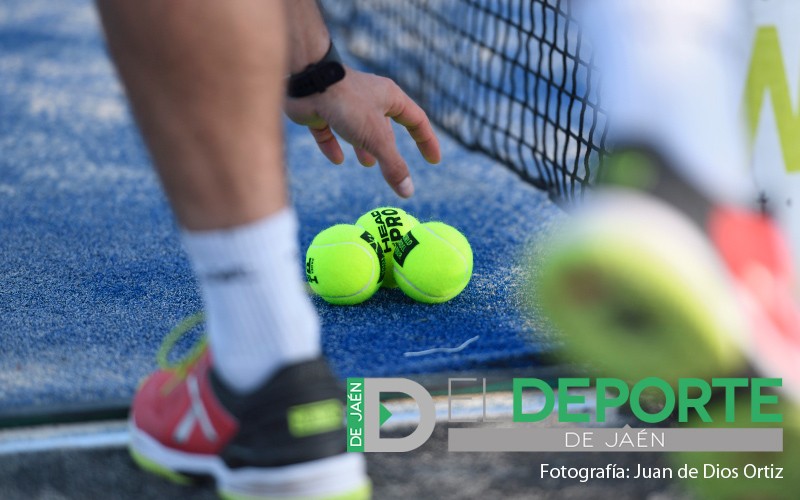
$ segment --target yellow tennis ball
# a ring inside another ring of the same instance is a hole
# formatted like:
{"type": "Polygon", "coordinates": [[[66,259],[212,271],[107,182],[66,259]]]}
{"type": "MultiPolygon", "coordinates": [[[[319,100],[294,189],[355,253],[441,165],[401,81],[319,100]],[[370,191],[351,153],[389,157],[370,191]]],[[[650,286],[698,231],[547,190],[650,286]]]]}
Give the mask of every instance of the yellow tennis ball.
{"type": "Polygon", "coordinates": [[[351,305],[360,303],[371,297],[381,285],[385,272],[385,262],[382,250],[370,233],[361,227],[347,224],[340,224],[325,229],[314,238],[306,253],[306,279],[313,290],[329,303],[340,305],[351,305]]]}
{"type": "Polygon", "coordinates": [[[356,224],[369,231],[377,241],[383,250],[386,262],[386,273],[382,287],[393,288],[397,287],[393,274],[393,261],[392,256],[394,249],[394,243],[398,241],[411,229],[420,223],[417,219],[400,208],[392,207],[379,207],[364,214],[357,220],[356,224]]]}
{"type": "Polygon", "coordinates": [[[469,242],[456,228],[440,222],[430,222],[417,225],[395,244],[394,253],[394,276],[401,289],[412,298],[420,302],[439,303],[447,301],[458,295],[467,285],[471,277],[473,266],[473,254],[469,242]]]}

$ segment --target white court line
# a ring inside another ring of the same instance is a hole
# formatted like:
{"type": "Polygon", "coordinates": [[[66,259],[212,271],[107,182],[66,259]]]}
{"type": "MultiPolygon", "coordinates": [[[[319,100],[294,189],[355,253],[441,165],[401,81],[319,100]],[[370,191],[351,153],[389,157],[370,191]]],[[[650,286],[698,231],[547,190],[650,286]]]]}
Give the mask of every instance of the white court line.
{"type": "Polygon", "coordinates": [[[129,440],[126,420],[105,422],[76,424],[68,424],[12,429],[0,431],[0,456],[13,454],[70,449],[90,449],[113,448],[126,446],[129,440]]]}
{"type": "MultiPolygon", "coordinates": [[[[128,425],[125,420],[90,423],[65,424],[14,429],[0,430],[0,456],[17,454],[63,450],[85,450],[126,447],[129,441],[128,425]]],[[[436,421],[440,423],[459,420],[480,423],[484,417],[492,421],[511,423],[513,412],[513,393],[505,391],[488,393],[485,396],[481,393],[454,395],[448,411],[448,396],[434,396],[433,400],[436,408],[436,421]]],[[[416,402],[410,399],[397,399],[384,402],[384,406],[392,413],[391,418],[380,428],[390,430],[416,426],[419,420],[419,411],[416,402]]],[[[571,413],[585,412],[593,415],[596,409],[594,395],[586,391],[584,404],[570,404],[571,413]]],[[[523,397],[523,411],[527,413],[540,409],[545,402],[541,394],[523,397]]],[[[609,423],[617,418],[616,410],[612,409],[609,413],[609,423]]]]}
{"type": "MultiPolygon", "coordinates": [[[[108,421],[106,422],[50,425],[4,430],[0,430],[0,456],[24,453],[44,452],[59,450],[84,450],[126,447],[129,441],[127,421],[108,421]]],[[[381,428],[392,430],[418,424],[419,414],[416,403],[410,399],[390,400],[383,403],[393,415],[381,428]]],[[[487,415],[496,416],[511,415],[510,392],[501,396],[490,394],[487,400],[487,415]]],[[[481,395],[475,394],[473,404],[468,404],[464,401],[459,401],[458,409],[454,407],[453,417],[477,419],[483,414],[483,406],[474,404],[481,400],[481,395]]],[[[447,421],[447,398],[439,396],[435,398],[437,422],[447,421]]]]}

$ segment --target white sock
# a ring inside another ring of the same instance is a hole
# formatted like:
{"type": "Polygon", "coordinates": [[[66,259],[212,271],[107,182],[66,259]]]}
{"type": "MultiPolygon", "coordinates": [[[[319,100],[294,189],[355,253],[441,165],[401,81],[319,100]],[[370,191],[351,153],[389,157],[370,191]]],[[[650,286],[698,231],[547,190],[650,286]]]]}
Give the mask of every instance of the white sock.
{"type": "Polygon", "coordinates": [[[200,285],[205,306],[207,333],[215,369],[221,378],[234,390],[244,392],[254,389],[282,365],[316,357],[320,354],[319,320],[303,286],[298,258],[297,221],[294,211],[288,208],[256,222],[230,229],[196,232],[183,230],[182,237],[200,285]]]}

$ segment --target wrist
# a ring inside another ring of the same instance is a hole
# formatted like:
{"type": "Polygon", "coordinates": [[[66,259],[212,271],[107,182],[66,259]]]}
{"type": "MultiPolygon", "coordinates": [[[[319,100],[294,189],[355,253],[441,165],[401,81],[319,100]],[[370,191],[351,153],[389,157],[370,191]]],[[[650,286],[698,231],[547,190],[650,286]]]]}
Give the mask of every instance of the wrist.
{"type": "Polygon", "coordinates": [[[302,71],[310,65],[320,61],[328,51],[331,41],[326,29],[324,32],[310,40],[290,40],[292,44],[289,65],[289,71],[291,75],[302,71]]]}
{"type": "Polygon", "coordinates": [[[301,98],[325,92],[329,87],[342,80],[345,76],[345,68],[332,41],[329,41],[327,50],[321,58],[305,67],[302,71],[291,74],[288,79],[287,88],[287,95],[291,98],[301,98]]]}

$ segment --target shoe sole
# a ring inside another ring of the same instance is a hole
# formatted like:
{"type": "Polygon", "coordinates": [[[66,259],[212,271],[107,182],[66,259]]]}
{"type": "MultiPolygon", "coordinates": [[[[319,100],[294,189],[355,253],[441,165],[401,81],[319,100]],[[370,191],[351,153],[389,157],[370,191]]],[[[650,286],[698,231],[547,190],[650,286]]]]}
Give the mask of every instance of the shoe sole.
{"type": "MultiPolygon", "coordinates": [[[[725,402],[719,401],[710,405],[708,410],[713,422],[705,423],[695,416],[687,425],[696,428],[765,428],[778,426],[782,428],[783,451],[777,452],[674,452],[666,455],[674,470],[688,466],[701,472],[696,478],[689,478],[682,480],[701,498],[728,499],[796,499],[800,486],[800,475],[796,472],[800,467],[800,408],[785,400],[770,408],[769,413],[782,413],[784,423],[752,423],[745,417],[731,423],[725,423],[725,402]],[[732,477],[730,471],[737,471],[738,477],[732,477]],[[776,478],[779,470],[782,479],[776,478]],[[756,475],[759,469],[765,473],[756,475]]],[[[749,415],[752,402],[748,396],[740,396],[735,403],[735,414],[740,416],[749,415]]]]}
{"type": "MultiPolygon", "coordinates": [[[[788,358],[786,344],[775,341],[780,332],[775,332],[746,285],[730,278],[713,247],[698,228],[671,207],[640,194],[614,192],[591,207],[594,213],[575,216],[563,238],[557,238],[541,266],[542,270],[533,285],[540,305],[553,325],[563,334],[566,352],[573,360],[600,365],[607,375],[633,380],[651,376],[661,377],[675,384],[678,378],[695,377],[707,380],[714,377],[739,375],[746,366],[744,352],[751,361],[758,350],[769,351],[770,356],[762,356],[762,370],[778,371],[763,360],[788,358]],[[746,333],[755,326],[757,336],[746,333]]],[[[685,425],[690,428],[727,427],[783,427],[783,452],[767,453],[682,452],[670,453],[668,459],[674,469],[688,465],[702,472],[699,477],[687,483],[702,498],[795,498],[800,485],[800,476],[791,472],[800,467],[800,407],[787,400],[769,411],[784,415],[782,424],[752,424],[745,416],[732,423],[724,422],[725,402],[713,400],[709,407],[713,422],[707,424],[696,417],[685,425]],[[744,477],[746,466],[751,473],[758,468],[783,472],[784,480],[744,477]],[[708,469],[738,471],[738,478],[706,477],[708,469]]],[[[750,400],[737,401],[737,416],[749,415],[750,400]]]]}
{"type": "Polygon", "coordinates": [[[130,437],[129,451],[135,463],[142,469],[178,484],[189,485],[197,482],[199,478],[210,477],[215,480],[219,496],[226,500],[367,500],[371,497],[371,482],[366,475],[363,456],[349,453],[312,462],[273,468],[249,468],[231,469],[217,456],[192,454],[172,449],[162,444],[141,430],[131,421],[129,425],[130,437]]]}
{"type": "Polygon", "coordinates": [[[555,239],[541,266],[532,291],[545,314],[557,331],[563,335],[566,356],[572,360],[592,364],[606,375],[632,380],[653,376],[662,378],[673,384],[681,377],[707,378],[736,372],[744,363],[739,349],[744,333],[743,324],[726,274],[708,241],[692,223],[666,204],[645,195],[623,191],[610,190],[592,203],[591,210],[570,220],[565,234],[555,239]]]}

